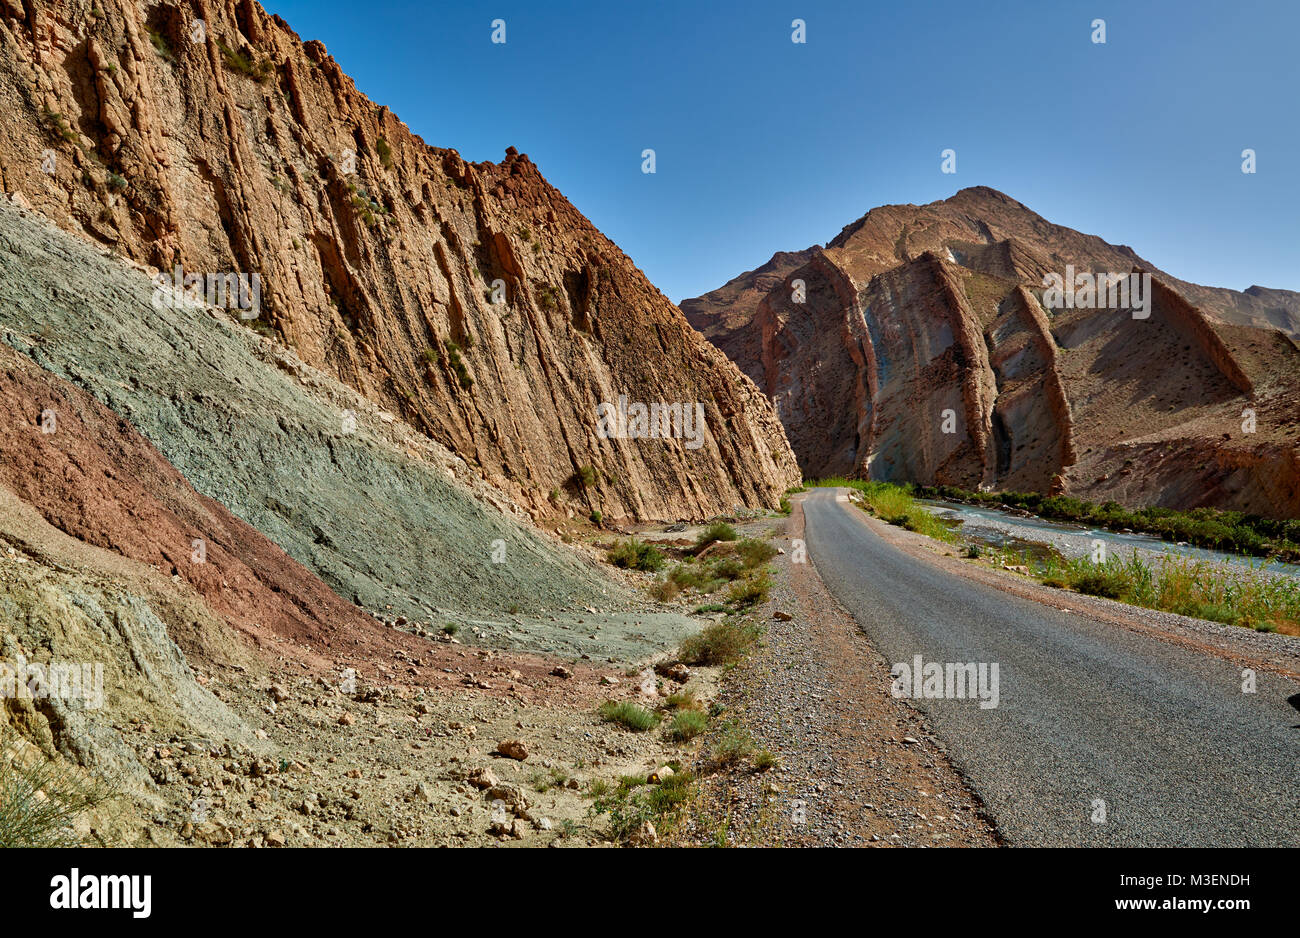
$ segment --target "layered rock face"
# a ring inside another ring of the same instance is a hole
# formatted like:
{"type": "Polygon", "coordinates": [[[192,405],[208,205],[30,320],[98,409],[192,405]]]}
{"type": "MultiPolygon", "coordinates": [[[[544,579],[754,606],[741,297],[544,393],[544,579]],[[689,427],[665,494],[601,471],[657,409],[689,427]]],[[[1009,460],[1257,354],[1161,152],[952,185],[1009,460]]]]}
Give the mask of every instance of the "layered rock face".
{"type": "Polygon", "coordinates": [[[471,617],[479,640],[500,646],[578,656],[600,649],[634,659],[687,633],[690,620],[647,608],[586,558],[548,539],[454,454],[275,343],[243,327],[230,312],[203,307],[153,305],[153,285],[142,271],[0,200],[0,341],[42,368],[49,392],[34,379],[8,393],[17,426],[9,443],[0,424],[0,487],[6,484],[66,534],[185,579],[237,628],[250,630],[253,619],[289,638],[325,641],[335,630],[356,631],[361,607],[383,617],[433,622],[471,617]],[[611,613],[598,640],[575,624],[585,606],[611,613]],[[61,389],[76,385],[109,409],[101,415],[61,389]],[[32,425],[49,410],[56,432],[42,433],[32,425]],[[205,543],[206,563],[191,562],[194,538],[205,543]]]}
{"type": "Polygon", "coordinates": [[[784,255],[702,297],[681,303],[690,321],[772,396],[806,476],[851,474],[880,479],[1069,493],[1127,503],[1231,507],[1273,515],[1300,514],[1300,476],[1296,474],[1300,388],[1300,350],[1289,333],[1297,328],[1295,294],[1254,289],[1245,293],[1186,284],[1159,271],[1131,250],[1052,224],[1000,192],[976,187],[932,205],[879,207],[846,228],[825,247],[784,255]],[[1065,305],[1044,291],[1044,275],[1066,276],[1073,273],[1150,274],[1150,292],[1065,305]]]}
{"type": "Polygon", "coordinates": [[[0,181],[61,226],[167,272],[259,275],[258,315],[248,325],[290,346],[303,361],[350,385],[448,447],[533,515],[600,511],[608,518],[703,517],[743,504],[770,506],[799,473],[769,401],[716,349],[692,331],[679,311],[541,175],[527,157],[510,150],[502,163],[467,163],[455,151],[428,146],[390,112],[359,93],[318,41],[302,43],[284,22],[249,0],[189,4],[6,0],[0,4],[0,95],[7,117],[0,139],[0,181]],[[601,436],[596,408],[623,395],[632,403],[700,403],[705,423],[702,445],[694,449],[678,438],[630,439],[601,436]]]}

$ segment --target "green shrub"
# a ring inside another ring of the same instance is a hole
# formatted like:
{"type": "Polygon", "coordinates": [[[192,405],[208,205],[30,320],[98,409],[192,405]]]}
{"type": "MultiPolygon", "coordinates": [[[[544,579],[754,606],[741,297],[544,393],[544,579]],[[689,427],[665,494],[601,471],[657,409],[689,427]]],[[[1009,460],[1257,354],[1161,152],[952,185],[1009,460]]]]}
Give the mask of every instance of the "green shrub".
{"type": "Polygon", "coordinates": [[[14,749],[15,741],[7,731],[0,730],[0,848],[95,846],[94,842],[77,832],[75,823],[79,816],[109,802],[116,795],[116,783],[93,779],[61,760],[51,760],[31,749],[32,756],[17,754],[14,749]]]}
{"type": "Polygon", "coordinates": [[[728,542],[736,540],[738,536],[733,526],[725,522],[713,522],[698,535],[696,541],[696,552],[715,542],[728,542]]]}
{"type": "Polygon", "coordinates": [[[754,753],[756,748],[749,732],[738,724],[728,722],[712,749],[713,760],[722,766],[731,766],[748,760],[754,753]]]}
{"type": "Polygon", "coordinates": [[[233,49],[220,40],[216,41],[224,63],[227,68],[238,73],[251,77],[260,83],[264,83],[271,78],[274,73],[274,67],[269,59],[262,59],[255,62],[246,54],[239,50],[233,49]]]}
{"type": "Polygon", "coordinates": [[[666,701],[666,705],[670,708],[676,710],[698,710],[702,708],[699,700],[695,693],[690,691],[681,691],[669,695],[666,701]]]}
{"type": "Polygon", "coordinates": [[[617,567],[653,572],[660,570],[664,566],[665,560],[664,555],[654,546],[633,538],[618,543],[608,554],[608,560],[617,567]]]}
{"type": "Polygon", "coordinates": [[[649,730],[657,726],[662,719],[660,715],[628,701],[607,701],[598,708],[598,714],[603,721],[617,723],[630,730],[640,732],[649,730]]]}
{"type": "Polygon", "coordinates": [[[1090,595],[1113,599],[1121,599],[1125,595],[1126,587],[1125,580],[1119,573],[1101,568],[1093,570],[1086,570],[1073,578],[1072,585],[1077,591],[1090,595]]]}
{"type": "Polygon", "coordinates": [[[769,542],[752,538],[743,538],[737,542],[735,549],[737,555],[741,558],[745,569],[754,569],[776,556],[777,548],[769,542]]]}
{"type": "Polygon", "coordinates": [[[751,759],[751,763],[757,771],[765,771],[775,768],[779,765],[779,761],[775,755],[765,748],[756,750],[751,759]]]}
{"type": "Polygon", "coordinates": [[[376,152],[383,166],[390,169],[393,164],[391,147],[384,138],[381,137],[376,140],[376,152]]]}
{"type": "Polygon", "coordinates": [[[675,741],[684,742],[689,741],[705,731],[708,721],[707,715],[698,709],[683,709],[675,714],[668,730],[668,736],[675,741]]]}
{"type": "Polygon", "coordinates": [[[728,592],[728,602],[741,607],[746,607],[766,602],[769,597],[772,581],[770,575],[764,571],[733,583],[728,592]]]}
{"type": "Polygon", "coordinates": [[[759,634],[758,626],[743,623],[729,619],[707,625],[699,634],[685,638],[678,651],[679,659],[688,665],[724,665],[734,662],[757,641],[759,634]]]}

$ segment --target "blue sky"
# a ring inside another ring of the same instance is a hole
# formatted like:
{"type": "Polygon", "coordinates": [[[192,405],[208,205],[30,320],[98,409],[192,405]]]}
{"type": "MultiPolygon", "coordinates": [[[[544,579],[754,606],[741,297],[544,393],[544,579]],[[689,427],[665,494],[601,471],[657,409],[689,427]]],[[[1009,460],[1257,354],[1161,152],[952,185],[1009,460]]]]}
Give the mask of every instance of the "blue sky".
{"type": "Polygon", "coordinates": [[[1126,2],[1012,2],[748,0],[741,2],[514,0],[420,2],[263,0],[305,39],[320,39],[365,94],[391,109],[431,145],[455,148],[469,160],[501,160],[506,146],[516,146],[674,301],[708,291],[780,251],[831,240],[842,227],[880,203],[931,202],[972,184],[998,188],[1055,222],[1128,245],[1176,277],[1218,286],[1300,288],[1300,113],[1299,2],[1126,2]],[[940,173],[940,152],[957,150],[957,174],[940,173]],[[1257,151],[1257,173],[1241,173],[1241,151],[1257,151]],[[491,22],[505,19],[507,43],[491,44],[491,22]],[[657,173],[641,173],[641,152],[656,150],[657,173]],[[807,43],[791,43],[791,21],[805,20],[807,43]],[[1106,20],[1106,44],[1090,41],[1095,18],[1106,20]]]}

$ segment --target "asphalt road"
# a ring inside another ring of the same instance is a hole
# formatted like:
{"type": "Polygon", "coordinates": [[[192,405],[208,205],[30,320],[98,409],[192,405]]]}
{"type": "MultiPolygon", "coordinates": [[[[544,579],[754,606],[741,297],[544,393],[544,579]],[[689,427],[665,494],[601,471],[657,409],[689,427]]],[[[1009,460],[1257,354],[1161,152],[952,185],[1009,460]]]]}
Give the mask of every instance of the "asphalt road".
{"type": "Polygon", "coordinates": [[[852,615],[889,662],[981,663],[998,665],[998,704],[982,709],[978,699],[916,699],[951,756],[989,808],[1007,841],[1014,845],[1213,846],[1300,846],[1300,713],[1287,701],[1300,687],[1281,677],[1259,672],[1256,694],[1241,693],[1241,669],[1229,661],[1018,597],[943,571],[888,544],[867,527],[857,506],[836,500],[836,490],[813,490],[804,500],[808,554],[831,593],[852,615]],[[1098,801],[1104,802],[1105,821],[1097,823],[1098,801]]]}

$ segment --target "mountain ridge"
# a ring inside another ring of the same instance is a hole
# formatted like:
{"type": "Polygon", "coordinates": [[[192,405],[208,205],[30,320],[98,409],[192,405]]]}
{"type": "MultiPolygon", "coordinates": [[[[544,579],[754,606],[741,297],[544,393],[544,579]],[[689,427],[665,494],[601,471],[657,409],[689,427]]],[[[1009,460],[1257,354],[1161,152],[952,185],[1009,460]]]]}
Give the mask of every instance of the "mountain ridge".
{"type": "Polygon", "coordinates": [[[1136,503],[1236,507],[1265,514],[1293,514],[1300,504],[1294,411],[1300,362],[1294,337],[1260,312],[1259,303],[1276,302],[1276,290],[1245,301],[1246,294],[1185,283],[1158,270],[1131,248],[1055,225],[1012,198],[987,187],[973,187],[927,205],[876,207],[845,227],[823,249],[784,253],[708,294],[681,302],[689,320],[774,399],[806,476],[851,474],[907,481],[1024,488],[1136,503]],[[1134,318],[1130,309],[1044,309],[1043,275],[1068,270],[1151,275],[1148,318],[1134,318]],[[1139,442],[1154,437],[1164,441],[1159,452],[1139,442]],[[954,426],[940,424],[944,413],[953,414],[954,426]]]}

